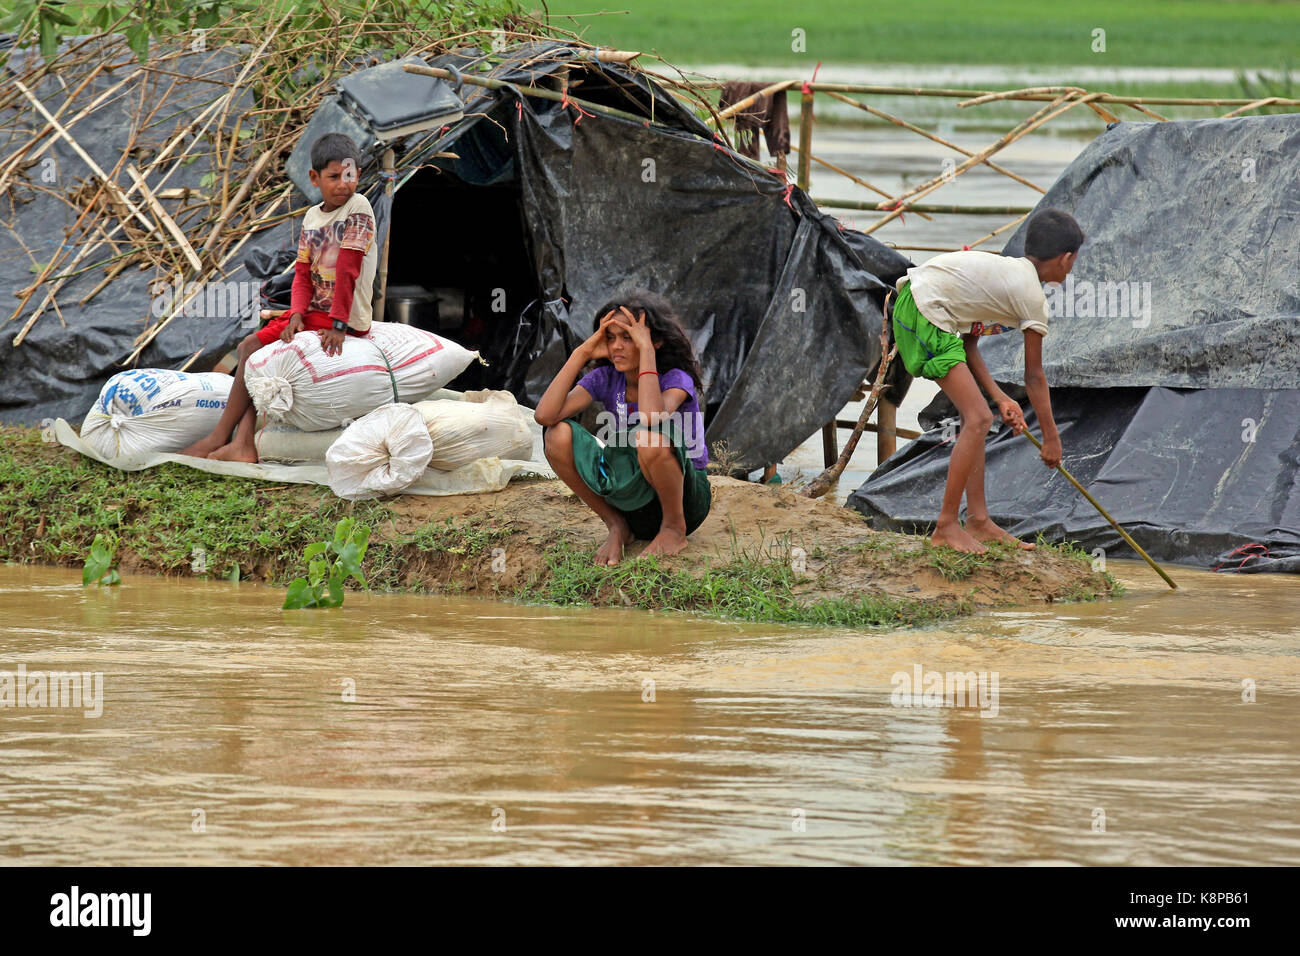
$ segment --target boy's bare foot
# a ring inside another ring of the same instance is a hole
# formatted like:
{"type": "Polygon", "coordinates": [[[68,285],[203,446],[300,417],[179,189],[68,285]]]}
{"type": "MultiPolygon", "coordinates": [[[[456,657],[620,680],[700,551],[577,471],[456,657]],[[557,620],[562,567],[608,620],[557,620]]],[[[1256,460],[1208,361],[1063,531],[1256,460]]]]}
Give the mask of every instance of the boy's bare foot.
{"type": "Polygon", "coordinates": [[[255,447],[232,442],[217,449],[207,456],[209,459],[240,462],[257,463],[259,459],[255,447]]]}
{"type": "Polygon", "coordinates": [[[606,540],[595,554],[595,564],[603,566],[612,566],[617,565],[623,556],[625,546],[633,541],[634,537],[625,520],[617,524],[609,526],[609,534],[606,540]]]}
{"type": "Polygon", "coordinates": [[[946,546],[962,552],[979,554],[986,553],[988,549],[962,527],[959,523],[955,522],[938,524],[929,539],[932,546],[946,546]]]}
{"type": "Polygon", "coordinates": [[[964,527],[967,533],[978,541],[985,542],[992,542],[996,541],[1015,544],[1021,550],[1034,550],[1036,546],[1032,543],[1021,541],[994,523],[990,517],[985,519],[969,519],[964,527]]]}
{"type": "Polygon", "coordinates": [[[224,442],[219,436],[209,435],[176,453],[182,455],[201,458],[206,458],[223,446],[224,442]]]}
{"type": "Polygon", "coordinates": [[[660,531],[644,550],[641,555],[671,555],[679,553],[687,547],[687,538],[685,533],[678,529],[661,527],[660,531]]]}

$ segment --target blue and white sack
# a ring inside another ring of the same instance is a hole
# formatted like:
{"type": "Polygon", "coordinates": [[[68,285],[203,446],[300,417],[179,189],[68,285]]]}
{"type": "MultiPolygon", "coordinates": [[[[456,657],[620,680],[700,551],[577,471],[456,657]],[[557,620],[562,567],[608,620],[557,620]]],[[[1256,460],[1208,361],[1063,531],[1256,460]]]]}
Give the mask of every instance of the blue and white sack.
{"type": "Polygon", "coordinates": [[[153,369],[132,369],[115,375],[107,381],[82,424],[80,435],[85,443],[105,458],[179,451],[213,431],[225,407],[233,378],[223,373],[192,373],[153,369]]]}

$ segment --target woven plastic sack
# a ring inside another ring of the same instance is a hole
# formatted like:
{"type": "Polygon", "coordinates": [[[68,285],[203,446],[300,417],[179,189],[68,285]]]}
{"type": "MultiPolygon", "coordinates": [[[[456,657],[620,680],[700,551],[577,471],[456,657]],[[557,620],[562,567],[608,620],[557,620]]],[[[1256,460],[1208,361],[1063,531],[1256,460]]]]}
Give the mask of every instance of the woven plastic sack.
{"type": "Polygon", "coordinates": [[[350,425],[328,449],[325,460],[331,489],[341,498],[356,500],[396,494],[419,479],[425,471],[433,451],[433,445],[419,411],[409,404],[391,404],[377,409],[350,425]]]}
{"type": "Polygon", "coordinates": [[[317,331],[301,331],[289,343],[277,342],[254,353],[247,362],[244,380],[257,410],[270,422],[281,423],[309,432],[336,428],[348,420],[358,420],[383,404],[415,402],[426,398],[462,372],[479,354],[432,333],[399,323],[374,323],[366,336],[346,335],[340,355],[326,355],[317,331]]]}
{"type": "Polygon", "coordinates": [[[154,453],[178,452],[206,435],[215,428],[225,407],[233,378],[223,373],[192,373],[154,369],[133,369],[116,374],[105,383],[98,398],[85,417],[81,429],[81,439],[104,458],[154,453]]]}
{"type": "Polygon", "coordinates": [[[518,405],[510,392],[468,392],[463,401],[429,401],[416,403],[415,407],[423,418],[432,442],[433,454],[428,467],[449,471],[483,458],[532,460],[534,437],[529,424],[533,414],[518,405]],[[487,400],[477,400],[481,395],[487,400]]]}

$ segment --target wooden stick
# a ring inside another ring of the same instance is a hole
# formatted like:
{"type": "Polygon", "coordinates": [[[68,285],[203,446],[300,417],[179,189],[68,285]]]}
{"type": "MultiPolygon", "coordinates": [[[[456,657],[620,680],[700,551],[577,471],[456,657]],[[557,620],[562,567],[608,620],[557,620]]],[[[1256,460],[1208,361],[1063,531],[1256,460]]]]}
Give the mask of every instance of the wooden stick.
{"type": "MultiPolygon", "coordinates": [[[[1059,465],[1055,468],[1080,492],[1123,538],[1165,581],[1173,589],[1177,589],[1177,585],[1167,573],[1153,560],[1102,506],[1073,476],[1063,465],[1059,465]]],[[[1032,442],[1035,447],[1041,450],[1042,445],[1027,428],[1022,434],[1032,442]]]]}
{"type": "MultiPolygon", "coordinates": [[[[529,96],[561,102],[565,99],[561,92],[533,86],[525,86],[494,79],[461,74],[460,81],[465,84],[492,90],[508,88],[529,96]]],[[[641,123],[647,122],[646,117],[570,96],[568,102],[588,111],[641,123]]],[[[450,71],[434,67],[427,67],[416,64],[403,64],[403,71],[448,80],[457,79],[450,71]]]]}
{"type": "Polygon", "coordinates": [[[1280,98],[1275,96],[1271,96],[1237,108],[1225,114],[1219,118],[1231,118],[1260,107],[1267,106],[1276,103],[1280,98]]]}
{"type": "Polygon", "coordinates": [[[719,120],[733,117],[737,113],[747,109],[760,99],[788,89],[796,85],[796,81],[791,80],[773,84],[741,100],[716,114],[719,120]]]}
{"type": "Polygon", "coordinates": [[[244,201],[258,176],[262,173],[266,165],[278,151],[275,146],[262,153],[232,199],[221,212],[216,223],[205,240],[202,247],[202,252],[205,256],[215,243],[219,234],[240,204],[244,201]]]}
{"type": "Polygon", "coordinates": [[[885,305],[882,311],[882,327],[880,335],[881,362],[873,385],[863,409],[849,438],[834,464],[822,472],[800,493],[806,497],[817,498],[825,495],[837,481],[850,460],[865,429],[871,414],[875,409],[884,386],[888,369],[897,352],[897,346],[889,347],[889,329],[888,304],[893,292],[886,295],[885,305]]]}
{"type": "Polygon", "coordinates": [[[973,106],[1000,100],[1021,98],[1029,94],[1050,94],[1054,96],[1066,93],[1074,93],[1083,94],[1088,92],[1080,87],[1068,86],[1058,87],[1048,86],[1047,87],[1025,88],[986,94],[958,103],[959,108],[973,106]]]}
{"type": "Polygon", "coordinates": [[[1168,122],[1167,118],[1137,103],[1129,103],[1128,105],[1132,108],[1140,112],[1150,116],[1161,122],[1168,122]]]}
{"type": "Polygon", "coordinates": [[[192,267],[197,271],[202,271],[202,264],[185,235],[154,195],[134,164],[128,164],[125,169],[139,189],[145,200],[163,225],[176,241],[192,267]]]}
{"type": "MultiPolygon", "coordinates": [[[[1031,213],[1034,207],[1006,205],[979,205],[929,204],[917,203],[907,205],[907,212],[939,214],[984,215],[1002,215],[1025,214],[1031,213]]],[[[831,198],[813,198],[816,204],[830,208],[837,208],[880,211],[888,211],[895,201],[891,198],[889,203],[831,198]]]]}
{"type": "Polygon", "coordinates": [[[13,80],[16,86],[68,144],[73,150],[91,169],[102,182],[116,201],[124,205],[131,214],[135,218],[152,234],[156,232],[156,227],[135,206],[95,161],[51,114],[45,108],[43,104],[18,80],[13,80]]]}
{"type": "Polygon", "coordinates": [[[983,237],[969,244],[969,248],[973,249],[1003,232],[1016,226],[1027,218],[1029,214],[1025,214],[1016,218],[983,237]]]}
{"type": "MultiPolygon", "coordinates": [[[[179,305],[174,306],[172,312],[164,319],[142,333],[136,340],[136,347],[130,355],[119,364],[125,366],[136,360],[149,343],[177,316],[196,293],[192,292],[184,297],[179,305]]],[[[215,268],[220,269],[235,255],[253,233],[249,231],[221,260],[215,268]]],[[[292,188],[291,184],[285,186],[273,204],[265,211],[264,215],[268,214],[290,195],[292,188]]],[[[196,290],[201,288],[201,283],[197,282],[192,284],[196,290]]]]}
{"type": "MultiPolygon", "coordinates": [[[[977,155],[968,159],[949,174],[939,176],[903,194],[900,198],[899,206],[863,231],[866,235],[871,234],[906,211],[901,200],[914,196],[918,198],[933,191],[980,162],[984,158],[1004,148],[1051,119],[1085,100],[1075,99],[1076,93],[1068,93],[1037,112],[977,155]]],[[[1094,98],[1102,94],[1088,94],[1094,98]]]]}
{"type": "MultiPolygon", "coordinates": [[[[856,183],[877,193],[892,201],[894,199],[893,195],[841,168],[812,154],[810,157],[812,161],[824,166],[856,183]]],[[[932,220],[932,217],[922,212],[917,213],[927,220],[932,220]]],[[[865,205],[861,207],[846,207],[849,208],[876,208],[878,207],[865,205]]],[[[791,146],[794,152],[799,152],[798,147],[791,146]]],[[[820,200],[813,200],[820,205],[824,202],[820,200]]]]}
{"type": "Polygon", "coordinates": [[[389,209],[389,220],[378,264],[379,300],[374,306],[374,321],[383,321],[386,309],[386,296],[390,243],[393,226],[393,205],[391,201],[394,192],[395,162],[395,151],[390,147],[383,152],[381,165],[383,173],[385,195],[390,198],[389,209]]]}
{"type": "MultiPolygon", "coordinates": [[[[969,157],[974,154],[960,146],[890,114],[836,92],[831,92],[827,95],[854,106],[899,126],[908,129],[969,157]]],[[[1040,193],[1046,193],[1045,189],[986,158],[983,162],[992,169],[1040,193]]]]}

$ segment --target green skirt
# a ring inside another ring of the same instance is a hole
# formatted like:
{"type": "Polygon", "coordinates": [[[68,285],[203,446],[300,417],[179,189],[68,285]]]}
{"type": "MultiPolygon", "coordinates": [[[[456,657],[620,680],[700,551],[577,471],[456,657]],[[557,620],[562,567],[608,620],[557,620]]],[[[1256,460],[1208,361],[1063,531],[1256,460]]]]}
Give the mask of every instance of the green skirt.
{"type": "MultiPolygon", "coordinates": [[[[624,515],[633,534],[639,539],[652,539],[659,533],[664,513],[655,490],[641,473],[633,432],[619,432],[614,443],[604,444],[574,419],[567,419],[571,429],[575,467],[584,483],[624,515]]],[[[711,489],[705,469],[696,468],[690,459],[686,442],[678,424],[668,421],[668,435],[683,471],[683,506],[687,534],[692,533],[706,518],[711,507],[711,489]]]]}

